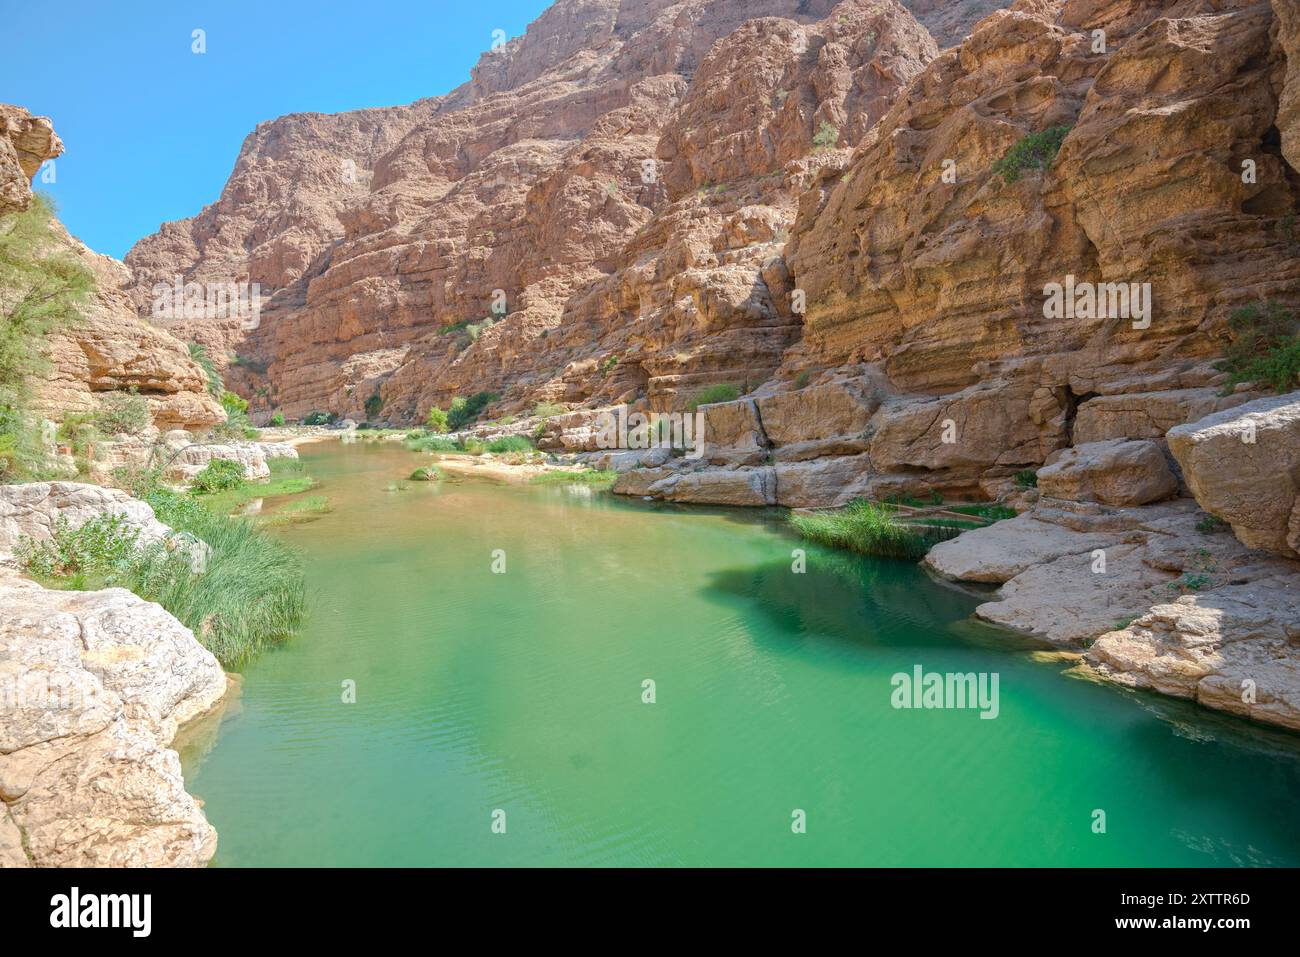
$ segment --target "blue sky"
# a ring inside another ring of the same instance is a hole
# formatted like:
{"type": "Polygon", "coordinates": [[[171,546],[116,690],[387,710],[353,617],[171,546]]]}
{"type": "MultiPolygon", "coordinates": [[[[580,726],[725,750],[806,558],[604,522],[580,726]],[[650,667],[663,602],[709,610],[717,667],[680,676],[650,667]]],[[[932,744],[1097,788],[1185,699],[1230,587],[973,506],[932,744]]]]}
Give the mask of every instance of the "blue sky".
{"type": "Polygon", "coordinates": [[[4,50],[0,57],[0,99],[51,117],[67,151],[55,166],[56,183],[35,185],[53,195],[67,228],[94,249],[121,258],[136,240],[156,230],[162,222],[192,215],[218,197],[243,140],[258,122],[292,112],[331,112],[404,103],[445,93],[469,78],[470,66],[491,46],[494,29],[516,37],[550,0],[477,0],[473,2],[385,0],[285,0],[198,2],[139,0],[73,0],[52,5],[6,1],[4,50]],[[206,30],[206,54],[191,52],[194,29],[206,30]]]}

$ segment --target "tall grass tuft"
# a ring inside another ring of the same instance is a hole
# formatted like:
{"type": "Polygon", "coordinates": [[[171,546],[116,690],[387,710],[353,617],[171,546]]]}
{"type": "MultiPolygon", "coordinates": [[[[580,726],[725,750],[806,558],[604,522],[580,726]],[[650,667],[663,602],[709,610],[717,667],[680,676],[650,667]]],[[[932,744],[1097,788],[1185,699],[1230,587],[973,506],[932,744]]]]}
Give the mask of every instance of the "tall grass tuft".
{"type": "Polygon", "coordinates": [[[521,435],[514,435],[497,438],[488,443],[487,450],[492,453],[525,452],[532,452],[534,448],[531,442],[525,437],[521,435]]]}
{"type": "Polygon", "coordinates": [[[924,556],[932,544],[944,537],[943,533],[910,527],[899,519],[895,511],[887,506],[859,499],[836,511],[792,515],[789,522],[805,538],[826,545],[868,555],[916,560],[924,556]]]}
{"type": "Polygon", "coordinates": [[[187,496],[159,488],[145,496],[161,522],[204,541],[211,550],[204,569],[196,574],[189,560],[154,552],[135,567],[129,588],[147,600],[156,601],[194,631],[196,637],[228,667],[242,663],[267,646],[294,633],[306,613],[305,577],[297,555],[289,546],[259,530],[252,522],[213,513],[187,496]]]}

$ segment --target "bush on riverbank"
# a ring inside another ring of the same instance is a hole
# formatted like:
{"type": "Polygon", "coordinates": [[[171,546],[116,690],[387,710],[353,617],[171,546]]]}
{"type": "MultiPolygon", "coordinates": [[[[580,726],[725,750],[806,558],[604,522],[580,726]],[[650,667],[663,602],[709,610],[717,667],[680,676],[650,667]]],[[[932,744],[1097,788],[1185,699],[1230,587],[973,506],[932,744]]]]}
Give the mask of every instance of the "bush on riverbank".
{"type": "Polygon", "coordinates": [[[534,448],[531,442],[525,437],[521,435],[514,435],[497,438],[488,443],[487,448],[488,452],[496,454],[516,452],[533,452],[534,448]]]}
{"type": "Polygon", "coordinates": [[[440,435],[426,435],[410,434],[404,444],[408,450],[416,452],[456,452],[463,451],[463,447],[456,440],[440,435]]]}
{"type": "Polygon", "coordinates": [[[805,538],[818,543],[867,555],[917,560],[923,557],[932,545],[946,537],[943,532],[910,526],[899,519],[896,511],[888,506],[859,499],[836,511],[799,514],[792,515],[789,522],[805,538]]]}
{"type": "Polygon", "coordinates": [[[580,471],[556,470],[543,472],[530,478],[530,484],[580,484],[595,487],[609,488],[616,480],[619,474],[612,470],[602,470],[587,469],[580,471]]]}
{"type": "Polygon", "coordinates": [[[145,600],[158,603],[194,632],[196,636],[227,668],[243,662],[264,647],[291,634],[301,622],[306,610],[305,580],[298,557],[289,547],[263,533],[251,523],[212,512],[190,495],[159,487],[143,495],[162,523],[205,543],[209,549],[201,561],[186,540],[137,548],[137,532],[116,516],[101,516],[73,529],[65,519],[57,523],[50,541],[21,543],[17,554],[26,571],[49,587],[83,590],[112,586],[125,587],[145,600]]]}
{"type": "Polygon", "coordinates": [[[199,640],[227,666],[240,663],[268,645],[290,635],[301,622],[306,610],[305,578],[298,556],[289,546],[265,534],[251,522],[212,512],[189,495],[159,488],[144,496],[162,522],[181,532],[189,532],[212,549],[202,573],[195,573],[189,562],[163,559],[156,553],[136,570],[130,589],[148,600],[156,601],[194,631],[199,640]]]}
{"type": "Polygon", "coordinates": [[[198,494],[219,492],[237,488],[245,483],[244,469],[241,463],[225,459],[212,459],[193,480],[193,489],[198,494]]]}

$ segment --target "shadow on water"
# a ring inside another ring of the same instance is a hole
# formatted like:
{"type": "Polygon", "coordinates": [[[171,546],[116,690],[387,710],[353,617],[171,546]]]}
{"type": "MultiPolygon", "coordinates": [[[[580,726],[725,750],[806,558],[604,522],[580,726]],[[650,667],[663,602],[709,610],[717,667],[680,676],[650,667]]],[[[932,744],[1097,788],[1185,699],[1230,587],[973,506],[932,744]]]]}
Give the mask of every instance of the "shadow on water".
{"type": "MultiPolygon", "coordinates": [[[[1072,720],[1119,734],[1126,742],[1126,759],[1147,766],[1191,801],[1224,816],[1235,816],[1262,831],[1280,832],[1290,846],[1300,846],[1300,822],[1278,819],[1277,793],[1300,795],[1300,736],[1151,692],[1121,688],[1095,679],[1052,645],[974,620],[972,613],[979,600],[956,590],[940,588],[913,564],[890,559],[874,560],[809,548],[806,571],[797,575],[786,561],[719,570],[702,590],[710,600],[760,613],[774,627],[751,631],[751,640],[766,653],[789,656],[803,653],[811,645],[832,643],[848,655],[860,657],[863,671],[900,657],[941,663],[954,649],[976,654],[1004,676],[1004,691],[1029,684],[1048,707],[1069,714],[1072,720]],[[1206,767],[1220,769],[1207,780],[1206,767]],[[1258,780],[1262,767],[1269,780],[1258,780]]],[[[1178,836],[1191,847],[1244,866],[1278,864],[1277,860],[1251,846],[1220,841],[1204,834],[1178,836]]],[[[844,667],[843,656],[821,659],[827,667],[844,667]]],[[[1022,720],[1042,718],[1041,713],[1027,713],[1022,720]]]]}
{"type": "Polygon", "coordinates": [[[860,558],[806,547],[806,568],[801,572],[793,571],[794,560],[771,562],[753,567],[724,569],[714,574],[702,591],[713,601],[750,604],[776,627],[763,639],[766,649],[778,653],[795,650],[802,642],[831,640],[859,647],[879,646],[899,650],[951,649],[958,637],[962,644],[998,652],[1034,650],[1050,647],[1039,641],[982,625],[970,617],[978,601],[958,591],[936,588],[913,563],[900,560],[860,558]]]}

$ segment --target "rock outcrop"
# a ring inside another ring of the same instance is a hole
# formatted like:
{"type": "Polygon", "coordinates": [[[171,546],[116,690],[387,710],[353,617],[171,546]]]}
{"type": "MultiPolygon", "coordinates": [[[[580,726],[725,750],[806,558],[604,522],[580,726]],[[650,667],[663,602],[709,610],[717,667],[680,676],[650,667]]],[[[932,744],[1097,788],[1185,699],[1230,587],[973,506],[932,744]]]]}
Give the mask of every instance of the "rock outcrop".
{"type": "Polygon", "coordinates": [[[27,110],[0,103],[0,215],[26,209],[31,201],[31,180],[45,161],[61,155],[63,147],[48,117],[33,116],[27,110]]]}
{"type": "MultiPolygon", "coordinates": [[[[227,680],[217,660],[169,612],[122,589],[88,592],[50,591],[0,565],[0,866],[202,866],[214,853],[217,836],[184,786],[177,754],[169,748],[180,726],[213,709],[225,695],[227,680]]],[[[47,541],[61,520],[74,527],[101,516],[117,516],[142,548],[182,540],[158,520],[149,506],[118,491],[73,482],[0,486],[0,561],[11,560],[22,540],[47,541]]],[[[207,548],[190,540],[184,546],[207,548]]]]}
{"type": "Polygon", "coordinates": [[[185,791],[178,754],[169,748],[179,726],[213,709],[226,693],[226,678],[214,656],[199,645],[192,633],[161,608],[119,588],[95,592],[49,591],[0,567],[0,866],[203,866],[212,858],[217,834],[204,818],[200,804],[185,791]]]}
{"type": "Polygon", "coordinates": [[[1230,524],[1235,534],[1246,546],[1300,559],[1300,391],[1286,395],[1260,399],[1172,429],[1168,434],[1169,449],[1180,465],[1192,494],[1206,511],[1230,524]]]}
{"type": "Polygon", "coordinates": [[[216,444],[198,443],[184,445],[169,454],[164,478],[187,485],[213,461],[220,460],[236,462],[242,467],[244,478],[251,481],[265,480],[271,476],[265,451],[259,443],[216,444]]]}
{"type": "Polygon", "coordinates": [[[257,330],[228,326],[214,355],[240,354],[248,359],[229,371],[229,381],[264,412],[277,408],[294,418],[319,409],[361,420],[366,400],[380,396],[385,420],[408,422],[456,396],[489,389],[503,395],[502,409],[519,409],[541,399],[596,405],[638,397],[666,409],[716,381],[755,386],[769,376],[801,332],[781,251],[804,188],[822,164],[838,163],[938,50],[930,35],[899,3],[858,0],[694,0],[679,4],[560,1],[516,40],[484,56],[470,83],[445,97],[390,111],[284,117],[250,135],[221,199],[192,220],[171,224],[130,251],[137,305],[144,311],[158,282],[256,281],[268,297],[257,330]]]}
{"type": "MultiPolygon", "coordinates": [[[[146,397],[155,429],[188,428],[205,429],[225,419],[225,412],[207,390],[206,374],[191,358],[186,345],[140,318],[125,291],[132,278],[124,264],[91,251],[54,222],[57,252],[77,258],[95,277],[97,287],[83,310],[83,320],[56,331],[48,338],[50,369],[34,386],[34,409],[57,423],[67,414],[98,411],[105,396],[131,391],[146,397]]],[[[20,107],[0,104],[0,215],[26,209],[32,198],[30,182],[42,163],[63,154],[63,146],[47,117],[35,117],[20,107]]]]}

